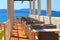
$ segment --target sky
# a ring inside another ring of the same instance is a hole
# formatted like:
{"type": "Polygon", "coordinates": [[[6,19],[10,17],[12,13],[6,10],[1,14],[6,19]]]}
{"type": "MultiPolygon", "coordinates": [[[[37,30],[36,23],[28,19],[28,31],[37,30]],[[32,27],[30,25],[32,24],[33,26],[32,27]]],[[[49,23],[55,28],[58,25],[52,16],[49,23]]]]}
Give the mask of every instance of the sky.
{"type": "MultiPolygon", "coordinates": [[[[29,8],[29,2],[25,2],[25,0],[23,4],[22,5],[21,1],[15,1],[14,4],[14,9],[17,10],[21,9],[25,9],[29,8]]],[[[60,0],[51,0],[51,2],[52,6],[51,4],[52,10],[56,11],[60,11],[60,0]]],[[[7,0],[0,0],[0,9],[7,9],[7,0]]],[[[41,10],[46,10],[46,0],[41,0],[41,10]]],[[[36,5],[35,6],[37,10],[37,1],[35,3],[36,5]]]]}

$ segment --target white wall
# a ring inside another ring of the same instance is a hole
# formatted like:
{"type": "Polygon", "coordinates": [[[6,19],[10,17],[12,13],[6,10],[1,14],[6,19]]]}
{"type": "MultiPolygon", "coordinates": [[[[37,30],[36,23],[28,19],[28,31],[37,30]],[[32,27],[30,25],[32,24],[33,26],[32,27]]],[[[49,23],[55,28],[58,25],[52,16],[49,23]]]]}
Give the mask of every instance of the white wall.
{"type": "MultiPolygon", "coordinates": [[[[53,24],[57,26],[57,28],[60,28],[60,17],[51,17],[52,22],[51,20],[52,24],[53,24]]],[[[47,16],[42,17],[44,16],[40,16],[40,21],[44,21],[46,25],[47,24],[50,24],[49,19],[49,17],[47,16]]],[[[35,19],[38,20],[39,20],[37,15],[30,15],[30,17],[35,19]]]]}

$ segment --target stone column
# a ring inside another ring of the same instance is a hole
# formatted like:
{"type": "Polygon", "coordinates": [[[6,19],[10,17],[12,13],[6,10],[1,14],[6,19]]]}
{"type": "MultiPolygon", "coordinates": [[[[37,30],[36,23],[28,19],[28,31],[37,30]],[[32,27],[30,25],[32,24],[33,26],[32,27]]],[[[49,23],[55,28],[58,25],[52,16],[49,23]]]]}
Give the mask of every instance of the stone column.
{"type": "Polygon", "coordinates": [[[47,0],[47,16],[51,16],[51,0],[47,0]]]}
{"type": "Polygon", "coordinates": [[[35,0],[33,0],[33,15],[35,15],[35,0]]]}
{"type": "Polygon", "coordinates": [[[29,1],[30,5],[30,15],[34,14],[33,13],[32,8],[33,10],[33,2],[31,1],[29,1]]]}
{"type": "Polygon", "coordinates": [[[11,30],[13,26],[14,14],[14,0],[7,0],[7,2],[8,6],[7,4],[8,10],[8,20],[6,24],[5,25],[5,36],[6,38],[4,39],[9,40],[11,35],[11,30]]]}
{"type": "Polygon", "coordinates": [[[14,0],[8,0],[8,18],[12,23],[14,19],[14,0]]]}
{"type": "Polygon", "coordinates": [[[47,0],[47,16],[49,16],[49,19],[51,25],[51,0],[47,0]]]}
{"type": "Polygon", "coordinates": [[[40,17],[39,17],[41,13],[41,0],[38,0],[38,20],[40,20],[40,17]]]}
{"type": "Polygon", "coordinates": [[[34,19],[35,9],[35,0],[31,1],[30,2],[30,16],[31,14],[34,19]]]}

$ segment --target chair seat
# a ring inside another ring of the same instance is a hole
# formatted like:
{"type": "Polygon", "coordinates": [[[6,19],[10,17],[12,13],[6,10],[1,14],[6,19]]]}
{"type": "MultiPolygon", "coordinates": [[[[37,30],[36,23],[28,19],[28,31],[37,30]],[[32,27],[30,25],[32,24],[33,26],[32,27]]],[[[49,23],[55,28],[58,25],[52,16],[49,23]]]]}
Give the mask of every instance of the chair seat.
{"type": "Polygon", "coordinates": [[[43,28],[56,28],[56,25],[50,24],[45,24],[44,23],[43,28]]]}

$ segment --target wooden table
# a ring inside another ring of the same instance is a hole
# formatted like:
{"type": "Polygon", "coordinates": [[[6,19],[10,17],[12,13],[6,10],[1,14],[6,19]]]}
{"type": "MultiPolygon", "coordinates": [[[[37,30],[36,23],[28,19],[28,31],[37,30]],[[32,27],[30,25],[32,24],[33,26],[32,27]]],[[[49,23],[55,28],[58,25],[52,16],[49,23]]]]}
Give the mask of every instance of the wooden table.
{"type": "Polygon", "coordinates": [[[59,40],[58,37],[58,33],[54,33],[56,32],[60,32],[60,29],[32,29],[31,34],[30,32],[31,37],[30,35],[31,40],[59,40]]]}

